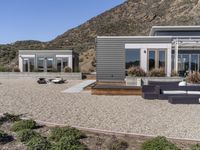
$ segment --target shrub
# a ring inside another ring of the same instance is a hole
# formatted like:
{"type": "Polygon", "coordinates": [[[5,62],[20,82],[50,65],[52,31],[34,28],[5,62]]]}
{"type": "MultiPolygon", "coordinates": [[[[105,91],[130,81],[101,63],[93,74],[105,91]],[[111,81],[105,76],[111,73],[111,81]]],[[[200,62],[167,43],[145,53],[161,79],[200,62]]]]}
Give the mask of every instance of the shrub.
{"type": "Polygon", "coordinates": [[[164,137],[158,136],[158,137],[145,141],[142,145],[141,150],[180,150],[178,147],[169,141],[164,137]]]}
{"type": "Polygon", "coordinates": [[[13,124],[11,128],[12,131],[19,131],[25,129],[32,129],[36,128],[36,122],[33,120],[20,120],[22,121],[18,121],[13,124]]]}
{"type": "Polygon", "coordinates": [[[114,142],[113,140],[111,144],[110,142],[109,149],[110,150],[126,150],[128,147],[128,143],[126,141],[120,140],[114,140],[114,142]]]}
{"type": "Polygon", "coordinates": [[[18,67],[14,67],[13,70],[13,72],[20,72],[20,69],[18,67]]]}
{"type": "Polygon", "coordinates": [[[72,72],[72,69],[70,67],[66,66],[65,68],[64,66],[64,72],[68,73],[72,72]]]}
{"type": "Polygon", "coordinates": [[[10,142],[12,139],[12,137],[8,135],[8,134],[3,131],[0,130],[0,144],[4,144],[10,142]]]}
{"type": "Polygon", "coordinates": [[[27,146],[27,150],[47,150],[51,149],[51,143],[46,140],[46,139],[42,137],[36,137],[38,136],[34,137],[31,139],[30,140],[26,145],[27,146]]]}
{"type": "Polygon", "coordinates": [[[200,144],[196,144],[191,146],[191,150],[200,150],[200,144]]]}
{"type": "Polygon", "coordinates": [[[11,72],[12,70],[12,68],[10,67],[5,67],[0,65],[0,72],[11,72]]]}
{"type": "Polygon", "coordinates": [[[21,119],[20,120],[21,115],[9,114],[10,113],[5,113],[3,114],[7,121],[10,122],[20,121],[21,119]]]}
{"type": "Polygon", "coordinates": [[[139,67],[130,67],[128,70],[128,75],[131,76],[138,77],[142,77],[146,76],[146,74],[144,70],[139,67]]]}
{"type": "Polygon", "coordinates": [[[178,76],[178,73],[174,70],[172,70],[171,75],[172,77],[177,76],[178,76]]]}
{"type": "Polygon", "coordinates": [[[49,139],[54,141],[57,142],[63,137],[69,137],[67,136],[71,137],[74,137],[76,139],[80,139],[85,137],[85,136],[82,132],[75,128],[69,127],[64,127],[62,128],[56,127],[52,129],[50,135],[49,139]]]}
{"type": "Polygon", "coordinates": [[[25,143],[29,142],[32,138],[36,137],[40,137],[40,134],[30,129],[25,129],[23,130],[22,130],[18,132],[17,133],[17,137],[21,142],[25,143]]]}
{"type": "Polygon", "coordinates": [[[165,70],[162,68],[157,68],[159,69],[156,68],[154,69],[153,69],[149,72],[149,76],[152,77],[165,77],[165,70]]]}
{"type": "Polygon", "coordinates": [[[87,150],[87,146],[86,146],[76,139],[76,138],[72,136],[68,136],[66,137],[62,137],[59,141],[54,147],[54,150],[87,150]]]}
{"type": "Polygon", "coordinates": [[[5,122],[12,122],[19,121],[20,120],[20,116],[22,115],[17,115],[6,113],[4,113],[3,116],[0,117],[0,124],[3,124],[5,122]]]}
{"type": "Polygon", "coordinates": [[[189,83],[200,84],[200,73],[198,72],[195,72],[191,73],[186,77],[186,81],[189,83]]]}

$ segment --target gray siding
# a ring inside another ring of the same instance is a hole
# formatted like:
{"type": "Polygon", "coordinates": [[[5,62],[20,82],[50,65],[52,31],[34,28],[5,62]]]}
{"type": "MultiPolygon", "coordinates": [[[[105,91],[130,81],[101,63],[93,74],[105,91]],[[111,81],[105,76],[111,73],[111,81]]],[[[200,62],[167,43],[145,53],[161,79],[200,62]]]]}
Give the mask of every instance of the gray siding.
{"type": "Polygon", "coordinates": [[[155,38],[157,37],[97,37],[96,40],[96,47],[97,71],[97,81],[124,81],[125,77],[125,44],[144,43],[170,43],[172,39],[169,37],[155,38]]]}

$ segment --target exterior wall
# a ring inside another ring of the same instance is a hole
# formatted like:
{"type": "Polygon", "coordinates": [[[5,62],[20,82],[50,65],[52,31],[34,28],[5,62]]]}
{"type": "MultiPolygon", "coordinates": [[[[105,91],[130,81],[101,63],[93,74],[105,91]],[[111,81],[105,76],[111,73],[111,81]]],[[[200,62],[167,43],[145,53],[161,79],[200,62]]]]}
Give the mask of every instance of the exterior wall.
{"type": "MultiPolygon", "coordinates": [[[[163,38],[157,37],[122,37],[118,36],[120,37],[97,37],[96,42],[96,49],[97,69],[96,67],[97,73],[97,81],[124,81],[125,77],[125,52],[126,44],[136,44],[143,45],[141,52],[144,52],[146,43],[147,44],[163,44],[168,47],[172,40],[171,37],[161,37],[163,38]]],[[[142,59],[141,64],[146,70],[145,65],[147,59],[146,59],[142,57],[147,57],[141,53],[141,61],[142,59]]],[[[168,55],[171,54],[171,48],[168,53],[168,55]]],[[[171,57],[168,57],[168,58],[171,63],[171,57]]],[[[170,67],[166,69],[170,70],[170,67]]]]}
{"type": "MultiPolygon", "coordinates": [[[[56,63],[55,61],[57,57],[61,58],[65,57],[68,58],[68,66],[73,69],[74,67],[78,67],[78,63],[77,62],[73,62],[73,61],[73,57],[77,57],[79,56],[71,51],[73,50],[19,50],[19,67],[21,72],[23,72],[23,64],[22,59],[23,57],[30,58],[30,57],[35,58],[35,63],[34,61],[35,65],[34,63],[35,67],[36,70],[37,68],[37,58],[40,57],[50,57],[54,59],[53,65],[55,68],[56,63]],[[73,63],[75,64],[77,65],[73,65],[73,63]]],[[[78,60],[76,59],[74,59],[74,60],[78,60]]]]}

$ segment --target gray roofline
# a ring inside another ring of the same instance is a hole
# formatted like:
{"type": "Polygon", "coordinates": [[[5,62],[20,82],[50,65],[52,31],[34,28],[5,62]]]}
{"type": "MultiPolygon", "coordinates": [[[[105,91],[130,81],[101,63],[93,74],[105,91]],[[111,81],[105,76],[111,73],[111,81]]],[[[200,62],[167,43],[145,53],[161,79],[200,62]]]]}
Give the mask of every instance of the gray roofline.
{"type": "Polygon", "coordinates": [[[154,32],[156,31],[160,31],[160,30],[164,31],[173,30],[190,30],[188,31],[196,30],[200,30],[200,26],[153,26],[151,29],[150,34],[148,35],[153,36],[154,32]]]}
{"type": "Polygon", "coordinates": [[[157,36],[98,36],[95,38],[172,38],[172,36],[159,36],[161,37],[157,36]]]}
{"type": "Polygon", "coordinates": [[[73,53],[73,50],[19,50],[19,53],[23,52],[30,53],[45,53],[58,52],[59,53],[60,52],[64,52],[73,53]]]}

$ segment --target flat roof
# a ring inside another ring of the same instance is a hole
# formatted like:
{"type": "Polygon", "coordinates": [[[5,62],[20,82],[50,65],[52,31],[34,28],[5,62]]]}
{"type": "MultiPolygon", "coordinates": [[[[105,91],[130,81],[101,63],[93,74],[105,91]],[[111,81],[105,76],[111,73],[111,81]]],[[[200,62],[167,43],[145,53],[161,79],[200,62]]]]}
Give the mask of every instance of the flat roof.
{"type": "Polygon", "coordinates": [[[172,36],[97,36],[97,38],[172,38],[172,36]]]}
{"type": "Polygon", "coordinates": [[[150,34],[148,35],[153,36],[156,31],[173,31],[186,30],[191,31],[196,30],[200,30],[200,26],[153,26],[151,29],[150,34]]]}
{"type": "Polygon", "coordinates": [[[52,53],[59,52],[57,53],[62,52],[66,52],[71,53],[74,51],[72,50],[57,50],[53,49],[55,50],[19,50],[19,53],[22,52],[30,53],[28,52],[33,53],[49,53],[54,52],[52,53]]]}

